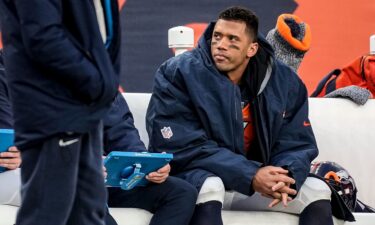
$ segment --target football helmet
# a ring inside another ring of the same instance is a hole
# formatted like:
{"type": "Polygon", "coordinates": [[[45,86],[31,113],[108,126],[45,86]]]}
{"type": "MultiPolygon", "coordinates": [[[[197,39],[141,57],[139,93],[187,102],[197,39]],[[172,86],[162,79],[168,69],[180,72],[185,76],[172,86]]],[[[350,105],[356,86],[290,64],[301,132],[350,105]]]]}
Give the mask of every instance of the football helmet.
{"type": "Polygon", "coordinates": [[[311,164],[310,172],[324,179],[340,196],[348,207],[352,212],[355,210],[357,199],[357,188],[354,180],[347,170],[338,164],[334,162],[328,161],[324,161],[320,162],[315,162],[311,164]]]}

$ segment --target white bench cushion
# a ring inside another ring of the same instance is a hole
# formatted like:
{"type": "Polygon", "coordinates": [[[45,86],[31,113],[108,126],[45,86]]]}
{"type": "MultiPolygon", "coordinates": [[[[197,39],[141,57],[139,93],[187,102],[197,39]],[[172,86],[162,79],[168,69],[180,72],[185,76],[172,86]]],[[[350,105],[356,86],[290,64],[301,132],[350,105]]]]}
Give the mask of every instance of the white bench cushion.
{"type": "MultiPolygon", "coordinates": [[[[223,219],[225,225],[268,225],[277,223],[277,225],[298,225],[298,216],[283,213],[271,212],[254,212],[232,211],[223,211],[223,219]]],[[[129,208],[111,208],[110,212],[113,216],[119,225],[148,225],[151,218],[152,214],[144,210],[129,208]]],[[[0,205],[0,225],[13,225],[18,208],[13,206],[0,205]]],[[[373,225],[375,220],[375,214],[370,214],[356,213],[355,216],[357,221],[352,223],[334,219],[335,225],[373,225]]]]}

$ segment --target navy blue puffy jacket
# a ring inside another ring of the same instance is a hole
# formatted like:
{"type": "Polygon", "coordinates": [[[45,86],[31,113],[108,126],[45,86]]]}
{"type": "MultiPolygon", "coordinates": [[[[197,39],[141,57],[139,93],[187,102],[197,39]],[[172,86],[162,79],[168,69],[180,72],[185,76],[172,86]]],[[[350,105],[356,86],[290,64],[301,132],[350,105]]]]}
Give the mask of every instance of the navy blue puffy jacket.
{"type": "Polygon", "coordinates": [[[225,187],[248,195],[254,193],[251,184],[254,175],[262,165],[271,165],[285,167],[296,180],[296,188],[299,189],[307,177],[311,161],[317,156],[318,152],[312,129],[309,124],[307,91],[303,83],[291,69],[273,58],[269,45],[263,38],[259,39],[261,52],[268,52],[268,69],[260,91],[252,103],[258,147],[250,150],[258,152],[262,156],[260,160],[248,160],[243,153],[243,126],[241,104],[241,94],[238,86],[233,84],[228,78],[216,69],[212,60],[209,45],[214,24],[212,23],[200,40],[197,48],[191,51],[170,59],[160,66],[156,74],[153,92],[147,114],[147,129],[150,139],[150,150],[158,152],[166,151],[174,154],[174,158],[171,164],[172,168],[172,174],[179,176],[194,184],[199,188],[208,176],[218,176],[223,180],[225,187]],[[162,128],[170,129],[171,133],[162,132],[162,128]]]}
{"type": "Polygon", "coordinates": [[[113,66],[118,62],[119,48],[118,15],[117,1],[112,0],[112,7],[115,36],[108,50],[103,45],[94,8],[92,1],[60,0],[43,0],[13,1],[1,0],[0,5],[4,50],[4,58],[14,114],[14,125],[16,132],[16,145],[21,151],[49,136],[62,132],[86,132],[96,125],[106,113],[117,93],[118,83],[118,66],[113,66]]]}

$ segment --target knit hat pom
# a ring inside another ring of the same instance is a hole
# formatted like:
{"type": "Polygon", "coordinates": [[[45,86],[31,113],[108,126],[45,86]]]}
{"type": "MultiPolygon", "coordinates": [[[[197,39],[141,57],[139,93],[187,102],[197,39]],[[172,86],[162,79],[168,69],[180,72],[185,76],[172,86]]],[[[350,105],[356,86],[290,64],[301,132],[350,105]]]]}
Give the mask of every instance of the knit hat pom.
{"type": "Polygon", "coordinates": [[[306,51],[310,48],[311,42],[311,31],[309,25],[303,22],[302,22],[300,18],[294,15],[290,14],[283,14],[278,17],[278,18],[276,26],[277,33],[288,43],[294,48],[301,51],[306,51]]]}

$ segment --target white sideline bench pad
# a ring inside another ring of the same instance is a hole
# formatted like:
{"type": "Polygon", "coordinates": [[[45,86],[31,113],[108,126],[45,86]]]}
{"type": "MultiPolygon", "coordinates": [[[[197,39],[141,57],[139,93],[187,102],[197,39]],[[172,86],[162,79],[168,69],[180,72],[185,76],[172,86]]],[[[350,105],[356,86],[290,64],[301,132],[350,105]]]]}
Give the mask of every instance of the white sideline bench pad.
{"type": "MultiPolygon", "coordinates": [[[[293,215],[281,213],[273,212],[254,212],[232,211],[223,211],[223,219],[225,225],[266,225],[273,224],[277,223],[277,225],[298,225],[298,217],[293,215]]],[[[152,214],[144,210],[131,208],[111,208],[110,211],[114,218],[115,218],[119,225],[148,225],[150,219],[152,214]]],[[[4,205],[0,205],[0,225],[13,225],[14,221],[17,211],[18,207],[4,205]]],[[[341,221],[334,218],[335,225],[373,225],[375,220],[375,214],[357,213],[355,215],[357,222],[352,223],[346,222],[341,221]]]]}

